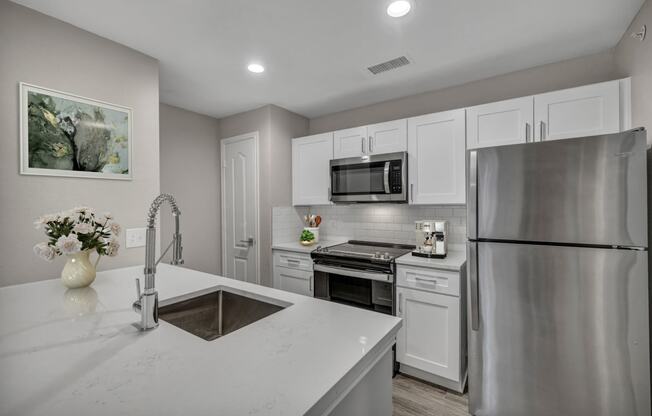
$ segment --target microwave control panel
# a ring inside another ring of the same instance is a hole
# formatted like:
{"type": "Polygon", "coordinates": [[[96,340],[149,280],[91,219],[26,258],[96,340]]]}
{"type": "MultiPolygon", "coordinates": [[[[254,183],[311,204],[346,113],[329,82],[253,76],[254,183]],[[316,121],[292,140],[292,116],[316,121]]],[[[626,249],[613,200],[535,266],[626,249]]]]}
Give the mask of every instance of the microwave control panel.
{"type": "Polygon", "coordinates": [[[389,178],[391,193],[402,193],[402,170],[401,161],[392,161],[390,165],[390,174],[389,172],[390,180],[389,178]]]}

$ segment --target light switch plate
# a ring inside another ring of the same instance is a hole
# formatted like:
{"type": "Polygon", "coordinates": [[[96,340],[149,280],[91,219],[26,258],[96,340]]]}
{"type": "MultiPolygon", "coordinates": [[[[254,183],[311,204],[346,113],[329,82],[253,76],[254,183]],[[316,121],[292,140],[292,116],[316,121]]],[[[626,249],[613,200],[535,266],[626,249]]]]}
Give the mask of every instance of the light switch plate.
{"type": "Polygon", "coordinates": [[[146,228],[132,228],[126,230],[126,241],[125,243],[127,248],[132,248],[145,246],[146,240],[146,228]]]}

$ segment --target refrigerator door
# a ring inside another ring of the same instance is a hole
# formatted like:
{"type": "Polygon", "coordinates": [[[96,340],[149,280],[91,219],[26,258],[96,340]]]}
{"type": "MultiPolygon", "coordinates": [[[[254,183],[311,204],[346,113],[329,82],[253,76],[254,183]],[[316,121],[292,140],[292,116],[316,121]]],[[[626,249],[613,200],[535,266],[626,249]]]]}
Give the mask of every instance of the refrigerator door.
{"type": "Polygon", "coordinates": [[[475,280],[469,272],[469,294],[469,314],[476,306],[479,323],[475,331],[469,319],[469,412],[477,416],[535,416],[566,415],[581,416],[650,415],[650,378],[648,313],[648,300],[647,251],[486,242],[469,242],[470,263],[477,263],[475,280]]]}
{"type": "Polygon", "coordinates": [[[480,239],[616,246],[647,247],[647,189],[646,166],[646,136],[644,128],[623,133],[537,143],[531,143],[474,150],[469,155],[469,191],[476,194],[469,195],[469,239],[480,239]]]}

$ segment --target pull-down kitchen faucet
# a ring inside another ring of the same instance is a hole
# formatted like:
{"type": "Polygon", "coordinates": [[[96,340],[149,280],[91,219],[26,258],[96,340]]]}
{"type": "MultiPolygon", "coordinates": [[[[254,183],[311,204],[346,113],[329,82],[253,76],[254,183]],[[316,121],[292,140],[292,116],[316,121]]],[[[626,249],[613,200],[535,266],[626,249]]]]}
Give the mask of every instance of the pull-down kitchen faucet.
{"type": "Polygon", "coordinates": [[[138,298],[133,305],[134,310],[141,313],[141,330],[146,330],[158,327],[158,293],[155,288],[155,280],[156,266],[173,245],[173,259],[171,264],[176,265],[184,264],[182,257],[182,243],[180,231],[180,211],[173,196],[169,194],[160,194],[152,203],[149,210],[147,219],[146,240],[145,266],[144,270],[145,282],[145,287],[142,294],[140,288],[140,280],[136,278],[137,294],[138,298]],[[155,220],[161,205],[165,200],[170,204],[175,221],[175,231],[172,240],[158,260],[155,260],[156,236],[155,220]]]}

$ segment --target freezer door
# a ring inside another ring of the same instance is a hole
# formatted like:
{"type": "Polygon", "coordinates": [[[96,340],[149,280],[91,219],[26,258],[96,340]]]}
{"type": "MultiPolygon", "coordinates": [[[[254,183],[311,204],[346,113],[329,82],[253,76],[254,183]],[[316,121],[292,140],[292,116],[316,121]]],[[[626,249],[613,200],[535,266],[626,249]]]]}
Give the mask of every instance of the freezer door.
{"type": "Polygon", "coordinates": [[[477,416],[535,416],[566,415],[581,416],[650,415],[650,371],[649,352],[647,251],[592,248],[527,245],[489,242],[472,243],[478,255],[467,260],[477,264],[475,280],[469,272],[469,291],[469,313],[478,306],[478,327],[474,330],[469,319],[469,412],[477,416]]]}
{"type": "Polygon", "coordinates": [[[477,195],[470,196],[469,207],[475,207],[476,211],[469,211],[470,238],[598,245],[609,245],[647,247],[647,211],[646,136],[644,128],[617,134],[480,149],[469,160],[469,189],[476,189],[477,195]]]}

